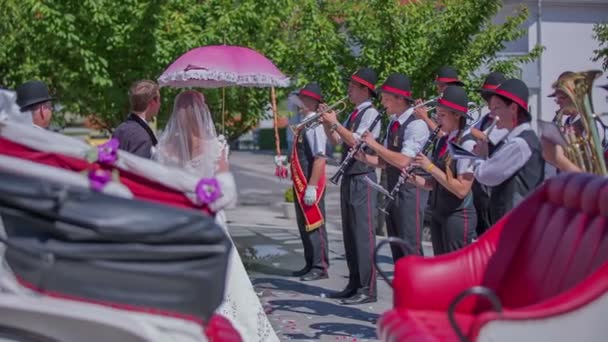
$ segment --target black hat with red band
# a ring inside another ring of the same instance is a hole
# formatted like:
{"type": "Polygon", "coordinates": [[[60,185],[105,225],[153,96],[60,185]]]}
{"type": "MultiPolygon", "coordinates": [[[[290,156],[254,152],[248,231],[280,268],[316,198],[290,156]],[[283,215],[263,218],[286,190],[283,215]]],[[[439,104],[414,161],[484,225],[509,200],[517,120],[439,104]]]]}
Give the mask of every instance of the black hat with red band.
{"type": "Polygon", "coordinates": [[[450,85],[455,85],[464,86],[464,83],[458,78],[458,74],[456,70],[452,67],[448,66],[443,66],[445,67],[440,68],[437,74],[436,78],[435,83],[444,83],[450,85]]]}
{"type": "Polygon", "coordinates": [[[478,91],[483,93],[487,90],[492,90],[498,88],[499,85],[505,81],[506,81],[506,78],[503,73],[499,72],[491,72],[491,73],[487,75],[485,80],[484,83],[481,88],[476,91],[478,91]]]}
{"type": "Polygon", "coordinates": [[[518,79],[510,79],[500,84],[500,86],[495,89],[491,90],[487,90],[486,93],[499,96],[503,98],[514,102],[521,108],[530,116],[528,105],[529,92],[528,88],[524,82],[518,79]]]}
{"type": "Polygon", "coordinates": [[[458,114],[462,115],[468,119],[472,119],[468,114],[468,97],[465,90],[461,87],[456,85],[449,85],[443,92],[441,97],[435,103],[436,107],[441,107],[454,112],[458,114]]]}
{"type": "Polygon", "coordinates": [[[411,91],[411,82],[407,76],[399,73],[393,73],[388,77],[384,83],[379,89],[378,91],[384,93],[389,93],[393,95],[400,96],[410,101],[414,101],[411,91]]]}
{"type": "Polygon", "coordinates": [[[350,76],[349,81],[353,81],[362,85],[366,87],[375,93],[376,88],[375,84],[377,83],[378,78],[376,73],[373,69],[365,67],[360,69],[352,75],[350,76]]]}
{"type": "Polygon", "coordinates": [[[322,102],[323,98],[322,93],[320,86],[316,83],[310,83],[305,86],[305,87],[301,89],[298,93],[299,96],[306,96],[313,99],[319,101],[317,102],[322,102]]]}

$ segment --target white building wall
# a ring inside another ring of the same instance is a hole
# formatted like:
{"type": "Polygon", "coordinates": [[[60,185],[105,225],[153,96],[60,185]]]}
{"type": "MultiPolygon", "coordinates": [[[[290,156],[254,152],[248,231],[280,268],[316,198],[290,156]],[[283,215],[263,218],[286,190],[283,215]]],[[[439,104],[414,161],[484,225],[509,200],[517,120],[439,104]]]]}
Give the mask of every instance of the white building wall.
{"type": "MultiPolygon", "coordinates": [[[[578,1],[550,0],[541,0],[541,44],[546,48],[541,57],[541,79],[539,88],[538,61],[524,67],[522,78],[529,86],[531,95],[529,101],[534,117],[548,120],[552,118],[557,108],[552,98],[546,96],[552,92],[551,85],[564,70],[581,71],[596,69],[601,69],[601,61],[594,62],[590,59],[594,56],[593,50],[598,48],[599,44],[593,37],[593,24],[600,22],[608,22],[608,0],[584,0],[578,1]],[[538,93],[542,103],[538,103],[538,93]]],[[[538,1],[526,1],[522,4],[527,6],[530,14],[528,19],[524,25],[527,29],[527,34],[518,41],[507,44],[505,50],[505,54],[525,53],[534,47],[537,43],[537,27],[538,1]]],[[[594,87],[592,95],[596,113],[603,113],[608,116],[608,93],[603,89],[594,87]]],[[[505,5],[502,11],[496,17],[495,22],[501,22],[506,15],[512,14],[514,10],[521,2],[505,1],[505,5]]],[[[594,85],[608,84],[608,73],[604,73],[594,85]]]]}

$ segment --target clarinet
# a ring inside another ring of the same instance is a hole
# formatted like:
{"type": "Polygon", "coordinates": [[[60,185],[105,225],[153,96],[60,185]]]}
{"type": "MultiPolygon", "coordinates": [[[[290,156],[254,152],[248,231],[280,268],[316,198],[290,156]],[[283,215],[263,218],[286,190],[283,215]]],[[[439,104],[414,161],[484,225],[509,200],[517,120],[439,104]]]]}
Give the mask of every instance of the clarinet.
{"type": "MultiPolygon", "coordinates": [[[[384,204],[378,208],[384,214],[388,215],[388,208],[392,200],[394,200],[395,196],[399,190],[402,185],[407,179],[412,172],[417,166],[410,164],[401,172],[397,182],[393,188],[390,192],[384,204]]],[[[430,153],[436,142],[439,136],[439,132],[441,128],[441,125],[438,125],[431,134],[425,143],[422,149],[422,154],[426,155],[430,153]]]]}
{"type": "MultiPolygon", "coordinates": [[[[356,153],[363,149],[366,145],[362,140],[349,149],[347,154],[334,175],[329,179],[332,183],[337,185],[340,181],[345,172],[351,167],[355,160],[354,159],[356,153]]],[[[373,132],[374,128],[382,118],[384,111],[381,111],[374,120],[367,131],[373,132]]]]}

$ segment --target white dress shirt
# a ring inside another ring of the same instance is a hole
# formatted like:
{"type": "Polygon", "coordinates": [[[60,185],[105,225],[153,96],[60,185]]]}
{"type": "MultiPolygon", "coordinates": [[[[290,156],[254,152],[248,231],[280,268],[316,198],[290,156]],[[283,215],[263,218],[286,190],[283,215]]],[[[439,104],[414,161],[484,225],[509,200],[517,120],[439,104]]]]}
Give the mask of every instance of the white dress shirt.
{"type": "MultiPolygon", "coordinates": [[[[475,164],[472,159],[468,159],[462,158],[464,159],[458,159],[456,163],[457,174],[461,175],[469,173],[474,173],[475,168],[475,164]]],[[[476,144],[476,142],[472,139],[467,139],[459,145],[467,151],[472,152],[476,144]]],[[[456,130],[451,132],[448,136],[448,142],[456,138],[459,132],[460,131],[456,130]]],[[[463,135],[467,135],[466,131],[463,135]]]]}
{"type": "MultiPolygon", "coordinates": [[[[427,124],[422,119],[415,119],[409,123],[405,129],[403,136],[403,141],[401,151],[401,153],[410,158],[414,158],[419,152],[421,152],[424,145],[429,138],[430,134],[427,124]]],[[[390,132],[393,122],[398,121],[401,127],[406,122],[413,113],[411,110],[407,110],[398,117],[395,115],[391,115],[391,119],[388,128],[390,132]]],[[[384,146],[388,148],[388,133],[384,142],[384,146]]]]}
{"type": "Polygon", "coordinates": [[[518,135],[527,130],[532,130],[530,123],[524,123],[514,128],[505,138],[503,145],[498,148],[489,159],[478,161],[475,173],[475,178],[482,184],[489,186],[496,186],[502,183],[512,176],[527,163],[532,155],[532,151],[526,141],[518,135]]]}
{"type": "Polygon", "coordinates": [[[326,135],[324,129],[322,125],[319,125],[313,129],[306,130],[305,135],[311,149],[313,156],[317,157],[318,156],[325,157],[326,155],[327,136],[326,135]]]}
{"type": "MultiPolygon", "coordinates": [[[[372,123],[379,113],[373,106],[371,100],[367,100],[358,105],[355,109],[358,113],[357,112],[357,116],[363,114],[359,125],[353,133],[355,140],[360,140],[362,134],[369,129],[372,123]],[[361,113],[364,109],[371,106],[373,107],[366,110],[365,113],[361,113]]],[[[381,124],[379,121],[374,128],[372,133],[376,140],[380,135],[381,128],[381,124]]],[[[349,120],[352,115],[352,112],[348,118],[344,121],[342,125],[345,126],[347,125],[349,120]]]]}

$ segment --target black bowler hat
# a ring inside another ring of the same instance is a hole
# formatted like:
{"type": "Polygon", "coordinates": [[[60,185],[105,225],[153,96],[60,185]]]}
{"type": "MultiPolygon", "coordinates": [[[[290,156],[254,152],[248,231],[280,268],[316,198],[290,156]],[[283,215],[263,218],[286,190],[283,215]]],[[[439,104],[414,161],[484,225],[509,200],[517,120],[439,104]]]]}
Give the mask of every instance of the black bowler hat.
{"type": "Polygon", "coordinates": [[[468,119],[472,119],[468,114],[468,97],[465,90],[461,86],[455,85],[449,85],[443,92],[441,97],[435,103],[437,107],[442,107],[446,109],[457,113],[464,116],[468,119]]]}
{"type": "Polygon", "coordinates": [[[380,86],[379,92],[385,93],[389,93],[394,95],[401,96],[405,98],[410,101],[414,101],[411,91],[411,84],[409,78],[405,75],[398,73],[394,73],[389,76],[381,87],[380,86]]]}
{"type": "Polygon", "coordinates": [[[500,84],[498,88],[491,90],[490,89],[486,90],[486,93],[499,96],[514,102],[520,107],[529,115],[528,104],[529,92],[528,88],[524,82],[518,79],[510,79],[500,84]]]}
{"type": "Polygon", "coordinates": [[[458,74],[455,68],[449,66],[445,66],[441,68],[440,68],[437,74],[436,78],[435,83],[444,83],[450,85],[455,85],[464,86],[464,83],[458,78],[458,74]]]}
{"type": "Polygon", "coordinates": [[[484,83],[481,88],[476,91],[483,92],[487,90],[492,90],[498,88],[499,85],[505,81],[506,81],[506,78],[503,73],[499,72],[491,72],[491,73],[487,75],[485,80],[484,83]]]}
{"type": "Polygon", "coordinates": [[[299,91],[298,94],[300,96],[306,96],[318,101],[318,102],[322,102],[323,98],[322,93],[320,86],[316,83],[313,82],[308,84],[299,91]]]}
{"type": "Polygon", "coordinates": [[[54,98],[49,95],[49,90],[47,86],[44,82],[33,80],[34,81],[29,81],[21,85],[16,89],[17,97],[16,101],[19,106],[21,111],[25,111],[34,105],[54,100],[54,98]]]}
{"type": "Polygon", "coordinates": [[[375,85],[378,79],[376,72],[373,69],[365,67],[360,69],[349,77],[348,80],[356,82],[368,88],[373,92],[375,92],[376,87],[375,85]]]}
{"type": "MultiPolygon", "coordinates": [[[[559,75],[559,76],[556,82],[553,83],[552,87],[555,88],[556,88],[559,80],[564,77],[573,75],[575,73],[571,71],[566,71],[559,75]]],[[[547,96],[548,97],[556,97],[557,89],[555,89],[552,93],[547,96]]]]}

